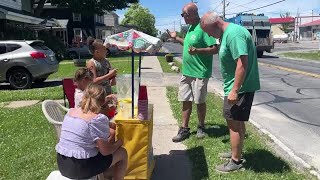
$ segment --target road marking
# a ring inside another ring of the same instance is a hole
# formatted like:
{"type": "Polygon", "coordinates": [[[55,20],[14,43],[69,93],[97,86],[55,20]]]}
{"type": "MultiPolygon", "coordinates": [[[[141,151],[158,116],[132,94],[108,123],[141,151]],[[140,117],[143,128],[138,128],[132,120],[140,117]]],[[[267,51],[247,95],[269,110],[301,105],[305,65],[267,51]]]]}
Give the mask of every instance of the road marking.
{"type": "Polygon", "coordinates": [[[313,77],[318,78],[320,78],[320,74],[311,73],[303,71],[298,70],[285,67],[281,66],[273,65],[274,64],[263,63],[259,62],[260,65],[271,67],[286,71],[292,72],[304,75],[313,77]]]}

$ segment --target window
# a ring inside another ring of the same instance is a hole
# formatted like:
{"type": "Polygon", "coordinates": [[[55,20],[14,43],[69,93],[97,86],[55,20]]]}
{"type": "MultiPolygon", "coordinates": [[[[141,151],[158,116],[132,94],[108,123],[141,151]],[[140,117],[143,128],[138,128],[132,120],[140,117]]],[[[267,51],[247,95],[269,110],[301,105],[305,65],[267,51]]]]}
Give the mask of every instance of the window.
{"type": "Polygon", "coordinates": [[[73,13],[73,21],[81,21],[81,14],[77,13],[73,13]]]}
{"type": "Polygon", "coordinates": [[[79,36],[82,40],[82,29],[80,28],[76,28],[72,29],[74,30],[74,39],[77,39],[77,36],[79,39],[79,36]]]}
{"type": "Polygon", "coordinates": [[[17,49],[21,48],[21,46],[17,44],[7,44],[7,52],[11,52],[17,50],[17,49]]]}
{"type": "Polygon", "coordinates": [[[48,50],[50,49],[46,46],[45,45],[45,44],[41,42],[36,41],[32,43],[29,45],[33,48],[37,50],[48,50]]]}
{"type": "Polygon", "coordinates": [[[6,48],[5,44],[0,44],[0,54],[2,54],[6,53],[6,48]]]}
{"type": "Polygon", "coordinates": [[[100,16],[96,14],[95,17],[96,22],[100,23],[104,23],[104,15],[100,16]]]}

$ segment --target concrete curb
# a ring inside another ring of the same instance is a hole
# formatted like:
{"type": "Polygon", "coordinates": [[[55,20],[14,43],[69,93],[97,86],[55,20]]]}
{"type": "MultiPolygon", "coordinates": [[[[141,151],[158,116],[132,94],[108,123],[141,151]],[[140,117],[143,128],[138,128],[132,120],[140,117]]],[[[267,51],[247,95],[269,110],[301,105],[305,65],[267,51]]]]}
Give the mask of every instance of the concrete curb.
{"type": "MultiPolygon", "coordinates": [[[[2,102],[0,103],[0,107],[11,109],[15,109],[19,108],[32,106],[38,104],[40,104],[44,101],[38,100],[22,100],[20,101],[12,101],[2,102]]],[[[58,100],[52,100],[60,104],[63,104],[64,102],[64,100],[62,99],[58,100]]]]}
{"type": "Polygon", "coordinates": [[[320,63],[320,61],[308,59],[295,58],[286,56],[279,54],[277,54],[279,57],[292,60],[299,61],[306,61],[316,63],[320,63]]]}

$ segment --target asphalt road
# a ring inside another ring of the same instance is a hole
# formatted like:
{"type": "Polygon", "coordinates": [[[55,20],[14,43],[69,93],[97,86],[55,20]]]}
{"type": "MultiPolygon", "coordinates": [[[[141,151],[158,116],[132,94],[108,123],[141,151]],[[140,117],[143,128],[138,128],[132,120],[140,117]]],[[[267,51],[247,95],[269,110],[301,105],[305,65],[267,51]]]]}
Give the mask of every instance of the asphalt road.
{"type": "MultiPolygon", "coordinates": [[[[260,65],[259,67],[261,86],[261,90],[256,92],[251,117],[252,119],[273,135],[289,148],[299,157],[312,166],[319,172],[320,168],[320,85],[320,79],[292,72],[280,70],[276,68],[260,65]]],[[[320,74],[320,62],[315,62],[311,63],[307,61],[300,61],[274,57],[258,58],[258,62],[270,63],[304,71],[320,74]]],[[[221,90],[222,80],[219,68],[218,56],[214,56],[213,79],[209,83],[221,90]]],[[[182,52],[182,48],[179,44],[165,43],[163,46],[171,52],[175,53],[179,56],[182,52]]]]}

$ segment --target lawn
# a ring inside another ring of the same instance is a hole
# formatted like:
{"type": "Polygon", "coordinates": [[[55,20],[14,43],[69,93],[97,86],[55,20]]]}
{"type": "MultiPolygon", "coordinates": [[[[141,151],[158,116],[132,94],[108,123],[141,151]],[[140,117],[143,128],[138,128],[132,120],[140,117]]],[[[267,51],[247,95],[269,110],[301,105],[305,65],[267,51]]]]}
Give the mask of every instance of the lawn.
{"type": "Polygon", "coordinates": [[[293,52],[281,53],[281,55],[289,57],[296,58],[305,59],[316,60],[320,61],[320,51],[311,51],[307,52],[293,52]]]}
{"type": "MultiPolygon", "coordinates": [[[[157,57],[162,68],[163,72],[168,73],[173,73],[176,71],[171,70],[171,66],[169,66],[167,61],[166,60],[164,56],[157,56],[157,57]]],[[[181,72],[182,70],[182,64],[178,61],[174,59],[174,61],[177,67],[178,66],[180,70],[181,72]]]]}
{"type": "Polygon", "coordinates": [[[15,109],[10,109],[2,108],[0,112],[0,166],[0,179],[12,180],[23,179],[29,180],[44,179],[48,176],[51,171],[57,169],[56,161],[55,148],[56,141],[54,129],[46,120],[42,113],[40,105],[33,105],[35,106],[15,109]]]}
{"type": "MultiPolygon", "coordinates": [[[[58,72],[53,74],[49,76],[49,79],[54,79],[71,78],[73,77],[75,72],[79,67],[75,67],[72,61],[61,61],[63,62],[59,65],[59,69],[58,72]]],[[[121,57],[117,57],[109,58],[110,63],[113,68],[117,68],[119,69],[118,72],[120,74],[126,74],[131,73],[131,57],[129,56],[119,56],[121,57]]],[[[135,62],[134,60],[135,68],[135,73],[138,67],[138,57],[135,57],[135,62]]]]}
{"type": "Polygon", "coordinates": [[[40,100],[42,101],[46,99],[63,99],[63,93],[62,86],[58,86],[54,87],[38,88],[23,90],[1,90],[0,93],[0,102],[14,101],[21,100],[40,100]]]}
{"type": "MultiPolygon", "coordinates": [[[[297,179],[297,180],[304,179],[314,179],[316,178],[306,173],[299,172],[295,169],[291,168],[289,164],[280,158],[275,156],[267,145],[267,138],[258,134],[256,130],[250,125],[248,126],[247,137],[245,141],[245,152],[244,157],[247,161],[244,166],[246,170],[239,172],[227,174],[222,174],[218,173],[214,170],[215,166],[224,162],[217,157],[218,153],[228,151],[230,148],[229,133],[222,115],[222,102],[221,98],[210,93],[208,95],[206,124],[207,126],[206,133],[210,136],[202,140],[198,140],[195,136],[198,119],[195,112],[196,108],[193,108],[194,112],[191,116],[190,121],[190,127],[193,134],[184,143],[188,148],[187,153],[192,163],[193,168],[192,171],[193,179],[197,180],[204,179],[241,179],[245,180],[250,179],[275,179],[273,180],[284,179],[290,180],[297,179]]],[[[169,99],[171,108],[174,114],[174,116],[179,122],[181,125],[181,105],[177,99],[177,88],[169,87],[167,89],[167,96],[169,99]]]]}

